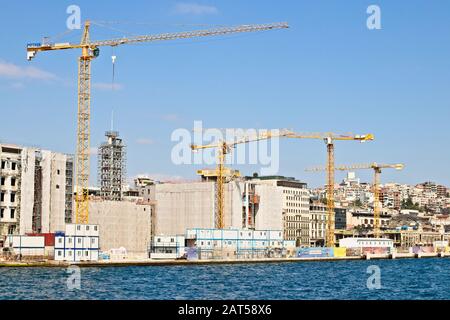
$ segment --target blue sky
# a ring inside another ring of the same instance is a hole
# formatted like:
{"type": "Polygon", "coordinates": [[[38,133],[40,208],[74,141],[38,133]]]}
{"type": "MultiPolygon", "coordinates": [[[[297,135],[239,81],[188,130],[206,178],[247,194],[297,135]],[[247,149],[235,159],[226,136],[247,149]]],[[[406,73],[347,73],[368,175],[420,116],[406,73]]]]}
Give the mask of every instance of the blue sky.
{"type": "MultiPolygon", "coordinates": [[[[146,173],[161,177],[195,178],[195,166],[177,166],[171,163],[171,133],[178,128],[192,129],[194,120],[202,120],[205,127],[234,128],[290,128],[301,132],[374,133],[377,140],[371,143],[336,142],[336,163],[403,162],[408,167],[402,172],[384,172],[383,182],[397,181],[411,184],[431,180],[450,186],[449,118],[450,112],[450,1],[440,1],[231,1],[57,1],[44,0],[31,3],[3,1],[0,17],[0,140],[70,153],[75,151],[77,51],[40,53],[31,63],[26,61],[25,47],[28,42],[39,42],[43,36],[53,36],[66,32],[67,7],[73,3],[81,7],[82,20],[121,22],[110,25],[114,30],[93,25],[91,38],[100,40],[124,35],[182,31],[213,26],[287,21],[291,27],[287,30],[154,44],[123,46],[115,49],[118,90],[110,90],[112,48],[102,48],[100,57],[93,62],[92,119],[92,145],[97,146],[110,126],[111,110],[115,111],[115,125],[128,145],[128,176],[146,173]],[[372,3],[381,7],[382,30],[368,30],[366,9],[372,3]]],[[[325,160],[325,145],[320,141],[282,140],[280,174],[296,177],[314,186],[324,184],[324,175],[303,172],[306,167],[323,164],[325,160]]],[[[56,42],[79,42],[80,32],[74,31],[56,42]]],[[[246,175],[259,170],[257,166],[238,166],[246,175]]],[[[360,172],[363,181],[371,179],[371,172],[360,172]]],[[[91,172],[94,183],[96,174],[94,158],[91,172]]]]}

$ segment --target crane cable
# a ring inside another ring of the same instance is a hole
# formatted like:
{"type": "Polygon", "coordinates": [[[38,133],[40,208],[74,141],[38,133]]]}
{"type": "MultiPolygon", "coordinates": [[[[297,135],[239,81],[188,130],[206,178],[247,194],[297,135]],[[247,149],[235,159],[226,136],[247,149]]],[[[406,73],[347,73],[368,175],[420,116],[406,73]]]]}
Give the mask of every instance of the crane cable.
{"type": "MultiPolygon", "coordinates": [[[[114,94],[115,88],[115,62],[117,57],[114,54],[114,47],[112,47],[112,53],[111,57],[112,61],[112,80],[111,85],[112,91],[114,94]]],[[[114,106],[112,106],[111,127],[111,131],[113,131],[114,112],[114,106]]]]}

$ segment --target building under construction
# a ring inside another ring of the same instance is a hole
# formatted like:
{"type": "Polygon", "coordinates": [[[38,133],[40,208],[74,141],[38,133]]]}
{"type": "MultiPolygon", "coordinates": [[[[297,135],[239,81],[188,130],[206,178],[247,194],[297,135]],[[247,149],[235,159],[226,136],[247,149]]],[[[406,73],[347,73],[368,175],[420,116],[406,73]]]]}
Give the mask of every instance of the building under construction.
{"type": "Polygon", "coordinates": [[[33,233],[49,233],[64,230],[66,223],[71,223],[73,214],[72,207],[73,185],[73,156],[32,147],[24,147],[16,145],[0,143],[0,236],[33,233]]]}
{"type": "Polygon", "coordinates": [[[98,184],[100,188],[100,197],[105,200],[116,201],[122,200],[122,194],[123,188],[126,178],[126,147],[121,138],[119,138],[119,132],[115,131],[107,131],[105,134],[107,141],[101,144],[98,150],[98,184]]]}

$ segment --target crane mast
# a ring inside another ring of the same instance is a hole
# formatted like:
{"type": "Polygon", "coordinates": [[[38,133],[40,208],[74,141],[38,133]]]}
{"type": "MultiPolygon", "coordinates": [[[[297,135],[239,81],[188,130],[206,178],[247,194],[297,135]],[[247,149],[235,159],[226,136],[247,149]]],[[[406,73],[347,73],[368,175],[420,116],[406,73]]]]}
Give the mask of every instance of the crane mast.
{"type": "Polygon", "coordinates": [[[303,139],[317,139],[322,140],[325,142],[327,149],[327,164],[326,168],[327,176],[327,221],[326,244],[327,247],[335,247],[335,212],[334,189],[335,179],[334,175],[335,171],[335,150],[334,141],[338,140],[349,141],[357,141],[364,142],[374,140],[374,136],[372,134],[358,135],[339,135],[332,133],[325,133],[303,134],[291,132],[287,136],[288,138],[303,139]]]}
{"type": "MultiPolygon", "coordinates": [[[[404,168],[404,164],[378,164],[374,162],[370,164],[343,165],[335,167],[335,170],[344,171],[358,170],[367,169],[371,169],[374,171],[373,184],[374,203],[373,207],[374,213],[374,238],[381,238],[381,225],[380,221],[382,208],[380,200],[380,177],[383,169],[387,169],[388,168],[397,170],[401,170],[404,168]]],[[[311,168],[306,170],[312,172],[327,171],[329,170],[328,165],[326,168],[320,167],[311,168]]]]}
{"type": "Polygon", "coordinates": [[[160,35],[147,35],[97,41],[90,41],[90,21],[85,22],[81,40],[79,44],[61,43],[50,44],[46,42],[42,43],[31,43],[27,45],[27,60],[33,59],[38,52],[73,49],[81,49],[81,55],[78,62],[78,87],[77,140],[75,166],[76,175],[75,182],[75,217],[76,223],[85,224],[89,222],[89,194],[88,196],[89,182],[90,134],[91,94],[91,61],[95,58],[99,56],[99,47],[104,46],[109,46],[114,47],[119,45],[150,42],[192,38],[224,35],[237,33],[262,31],[288,28],[288,23],[279,23],[237,26],[185,32],[158,34],[160,35]]]}
{"type": "Polygon", "coordinates": [[[216,199],[215,222],[215,228],[220,229],[225,229],[224,217],[225,207],[224,209],[225,199],[225,162],[227,154],[231,153],[232,149],[238,145],[263,140],[267,140],[273,138],[286,136],[285,132],[282,130],[277,133],[267,132],[256,137],[252,137],[247,135],[235,141],[231,142],[220,141],[217,143],[206,145],[191,145],[192,151],[197,151],[207,149],[217,149],[217,168],[216,199]]]}

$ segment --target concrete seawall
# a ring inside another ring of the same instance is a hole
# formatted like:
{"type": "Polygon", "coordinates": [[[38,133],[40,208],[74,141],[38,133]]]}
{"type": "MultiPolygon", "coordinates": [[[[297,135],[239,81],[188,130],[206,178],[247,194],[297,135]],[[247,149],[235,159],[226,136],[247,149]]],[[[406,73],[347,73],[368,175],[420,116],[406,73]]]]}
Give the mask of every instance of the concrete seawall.
{"type": "Polygon", "coordinates": [[[403,253],[397,253],[393,255],[369,255],[349,257],[335,257],[313,258],[281,258],[229,260],[200,260],[196,261],[176,260],[134,260],[112,261],[90,262],[69,263],[65,262],[48,261],[34,262],[0,262],[0,267],[35,267],[58,268],[64,268],[72,265],[76,265],[80,267],[110,267],[147,266],[184,266],[207,265],[245,264],[289,263],[314,262],[331,262],[338,261],[361,260],[376,260],[399,259],[404,259],[450,257],[436,253],[417,254],[403,253]]]}

